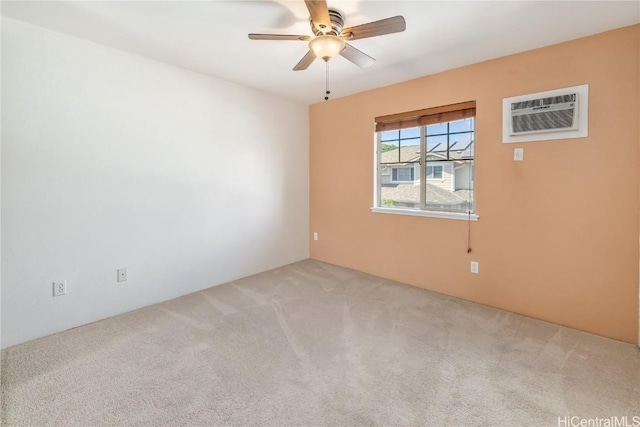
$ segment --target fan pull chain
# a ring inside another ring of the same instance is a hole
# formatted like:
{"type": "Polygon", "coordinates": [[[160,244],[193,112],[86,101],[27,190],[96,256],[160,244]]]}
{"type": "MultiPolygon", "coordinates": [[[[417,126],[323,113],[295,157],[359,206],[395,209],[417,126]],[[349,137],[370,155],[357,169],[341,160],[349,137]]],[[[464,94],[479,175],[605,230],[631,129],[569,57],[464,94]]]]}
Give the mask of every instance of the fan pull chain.
{"type": "Polygon", "coordinates": [[[326,96],[324,97],[325,101],[330,99],[329,98],[330,91],[329,88],[329,61],[326,61],[326,81],[325,86],[326,92],[326,96]]]}

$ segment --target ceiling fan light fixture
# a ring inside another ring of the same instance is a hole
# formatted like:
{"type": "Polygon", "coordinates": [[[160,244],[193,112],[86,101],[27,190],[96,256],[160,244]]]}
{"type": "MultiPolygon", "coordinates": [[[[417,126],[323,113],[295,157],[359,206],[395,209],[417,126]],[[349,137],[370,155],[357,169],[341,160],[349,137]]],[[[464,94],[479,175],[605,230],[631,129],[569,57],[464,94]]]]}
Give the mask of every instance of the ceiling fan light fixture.
{"type": "Polygon", "coordinates": [[[309,47],[313,52],[317,58],[327,61],[337,56],[345,47],[345,42],[339,37],[332,35],[322,35],[315,38],[309,42],[309,47]]]}

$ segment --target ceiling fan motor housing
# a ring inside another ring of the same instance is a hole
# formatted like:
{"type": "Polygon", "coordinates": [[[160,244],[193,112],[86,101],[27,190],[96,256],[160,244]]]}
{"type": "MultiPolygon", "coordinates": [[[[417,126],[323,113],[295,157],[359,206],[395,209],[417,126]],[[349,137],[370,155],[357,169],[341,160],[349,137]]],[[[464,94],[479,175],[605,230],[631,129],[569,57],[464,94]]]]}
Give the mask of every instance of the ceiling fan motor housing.
{"type": "Polygon", "coordinates": [[[316,36],[325,35],[330,35],[339,36],[344,28],[344,14],[340,11],[336,9],[330,8],[328,9],[329,15],[331,28],[329,29],[324,28],[322,29],[316,28],[312,20],[310,20],[311,29],[316,36]]]}

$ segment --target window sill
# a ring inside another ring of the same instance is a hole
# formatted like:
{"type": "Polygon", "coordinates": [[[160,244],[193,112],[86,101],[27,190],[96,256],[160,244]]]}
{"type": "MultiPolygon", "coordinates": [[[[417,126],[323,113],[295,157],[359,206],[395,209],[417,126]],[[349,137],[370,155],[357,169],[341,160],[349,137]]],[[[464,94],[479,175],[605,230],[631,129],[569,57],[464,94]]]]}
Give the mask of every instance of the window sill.
{"type": "Polygon", "coordinates": [[[404,209],[388,208],[374,207],[370,209],[374,213],[401,215],[413,216],[428,217],[444,219],[448,219],[468,221],[477,221],[479,217],[478,215],[459,212],[453,212],[435,211],[411,209],[404,209]]]}

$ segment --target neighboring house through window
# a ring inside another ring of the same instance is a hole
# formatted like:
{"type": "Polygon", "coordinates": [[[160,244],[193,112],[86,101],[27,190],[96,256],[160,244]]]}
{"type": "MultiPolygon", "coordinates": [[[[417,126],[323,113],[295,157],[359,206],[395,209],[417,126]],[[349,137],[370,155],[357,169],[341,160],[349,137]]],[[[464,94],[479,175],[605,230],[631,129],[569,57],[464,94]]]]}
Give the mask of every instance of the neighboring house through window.
{"type": "Polygon", "coordinates": [[[473,174],[475,158],[475,101],[376,118],[377,139],[376,152],[377,157],[375,198],[374,209],[382,207],[388,209],[448,212],[457,213],[474,213],[474,183],[473,174]]]}

